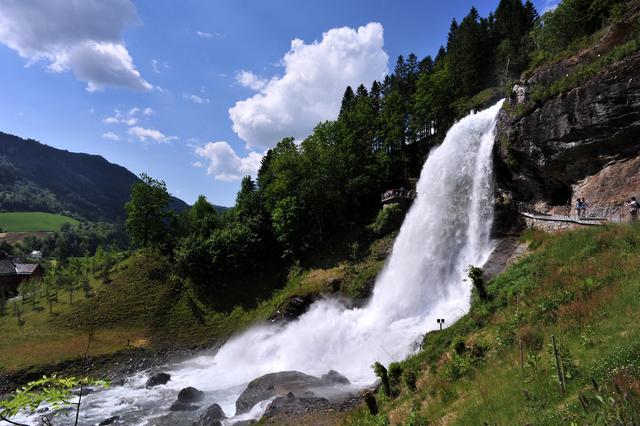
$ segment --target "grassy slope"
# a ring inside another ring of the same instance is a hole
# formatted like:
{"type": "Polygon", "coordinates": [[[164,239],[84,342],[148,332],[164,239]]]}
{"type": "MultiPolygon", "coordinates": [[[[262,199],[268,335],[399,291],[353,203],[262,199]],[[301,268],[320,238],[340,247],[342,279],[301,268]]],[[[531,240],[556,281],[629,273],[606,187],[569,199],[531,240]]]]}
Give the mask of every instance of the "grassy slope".
{"type": "MultiPolygon", "coordinates": [[[[30,302],[22,305],[21,325],[15,315],[15,303],[10,303],[4,316],[0,315],[0,328],[2,336],[0,340],[0,371],[39,365],[80,357],[84,352],[86,345],[88,332],[74,329],[66,325],[66,319],[74,306],[85,303],[84,291],[75,291],[73,295],[73,306],[69,302],[69,295],[67,291],[61,290],[58,295],[58,302],[53,305],[52,315],[49,311],[48,303],[44,299],[38,300],[34,308],[30,302]]],[[[106,326],[96,330],[92,346],[92,354],[103,354],[127,347],[127,338],[134,345],[143,345],[145,341],[145,329],[136,326],[112,327],[106,326]]],[[[92,280],[91,284],[96,289],[100,287],[100,282],[92,280]]]]}
{"type": "Polygon", "coordinates": [[[59,231],[61,226],[65,223],[74,225],[80,223],[75,219],[62,215],[40,212],[12,212],[8,213],[0,213],[0,228],[5,232],[27,232],[50,231],[59,231]]]}
{"type": "Polygon", "coordinates": [[[390,401],[379,396],[383,414],[373,417],[363,407],[351,414],[343,423],[351,425],[376,424],[454,424],[458,425],[557,424],[612,424],[612,417],[597,420],[597,416],[625,413],[618,404],[612,409],[609,397],[618,398],[627,393],[627,405],[636,404],[634,411],[640,414],[640,308],[640,226],[612,226],[557,235],[529,234],[535,252],[511,267],[488,286],[492,300],[485,302],[474,300],[471,312],[445,331],[429,333],[425,338],[423,349],[402,363],[404,370],[417,372],[417,390],[411,392],[405,384],[396,385],[400,396],[390,401]],[[567,381],[567,393],[561,396],[550,344],[552,335],[556,336],[564,353],[565,367],[571,377],[567,381]],[[453,348],[454,341],[463,341],[466,349],[457,354],[453,348]],[[524,349],[524,369],[520,364],[520,340],[524,349]],[[594,391],[592,379],[603,389],[594,391]],[[612,383],[619,387],[617,395],[612,383]],[[586,398],[580,403],[579,394],[586,398]]]}
{"type": "MultiPolygon", "coordinates": [[[[327,290],[326,284],[332,277],[343,280],[341,294],[361,298],[365,284],[377,274],[383,264],[386,251],[394,238],[390,236],[376,241],[362,250],[362,256],[349,262],[327,262],[324,266],[295,267],[284,277],[275,276],[274,282],[263,283],[272,289],[268,294],[263,287],[256,293],[249,293],[233,299],[203,303],[189,285],[173,278],[167,261],[148,252],[135,255],[113,268],[111,284],[105,284],[93,279],[94,297],[85,299],[82,291],[74,292],[74,305],[68,305],[68,293],[61,289],[58,303],[54,305],[54,315],[49,315],[46,300],[39,301],[36,311],[28,303],[23,306],[23,325],[19,326],[11,303],[7,309],[8,315],[0,316],[0,372],[54,363],[78,357],[84,350],[89,330],[93,330],[96,339],[89,353],[93,355],[109,353],[126,348],[128,344],[152,349],[181,346],[208,345],[225,338],[251,324],[268,318],[288,299],[297,295],[317,295],[327,290]],[[251,303],[245,301],[256,297],[262,299],[251,303]]],[[[250,287],[235,289],[237,293],[247,293],[250,287]]],[[[265,282],[266,278],[262,276],[255,279],[265,282]]]]}

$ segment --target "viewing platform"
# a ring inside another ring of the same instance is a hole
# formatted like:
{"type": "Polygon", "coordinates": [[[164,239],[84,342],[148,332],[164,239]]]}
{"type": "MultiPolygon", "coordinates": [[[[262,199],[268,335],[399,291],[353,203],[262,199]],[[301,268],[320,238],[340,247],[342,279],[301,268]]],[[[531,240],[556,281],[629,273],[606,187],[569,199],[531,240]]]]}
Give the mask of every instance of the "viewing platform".
{"type": "Polygon", "coordinates": [[[402,189],[392,189],[388,190],[381,195],[381,201],[383,205],[399,204],[401,205],[406,204],[410,204],[414,198],[415,199],[416,195],[415,191],[405,189],[401,188],[402,189]]]}

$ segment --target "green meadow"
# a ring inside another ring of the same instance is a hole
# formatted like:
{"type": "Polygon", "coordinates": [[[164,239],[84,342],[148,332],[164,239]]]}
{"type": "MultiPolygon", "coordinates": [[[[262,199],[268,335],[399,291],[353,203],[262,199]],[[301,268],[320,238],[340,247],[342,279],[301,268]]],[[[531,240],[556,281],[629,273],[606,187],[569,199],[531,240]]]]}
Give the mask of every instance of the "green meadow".
{"type": "Polygon", "coordinates": [[[58,231],[65,222],[73,225],[80,223],[76,219],[58,214],[39,212],[11,212],[9,213],[0,213],[0,227],[3,232],[35,232],[58,231]]]}

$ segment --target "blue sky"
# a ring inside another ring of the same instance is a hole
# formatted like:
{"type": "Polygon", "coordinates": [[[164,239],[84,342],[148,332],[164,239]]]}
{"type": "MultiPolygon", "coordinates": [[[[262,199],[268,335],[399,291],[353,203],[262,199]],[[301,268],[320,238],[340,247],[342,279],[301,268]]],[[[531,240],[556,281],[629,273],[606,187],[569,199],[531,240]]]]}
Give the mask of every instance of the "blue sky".
{"type": "MultiPolygon", "coordinates": [[[[445,41],[451,18],[461,19],[474,4],[484,17],[496,7],[498,0],[404,1],[372,0],[353,1],[231,0],[0,0],[0,130],[71,151],[98,154],[137,173],[145,172],[166,182],[170,192],[190,203],[201,193],[215,204],[233,205],[241,175],[255,173],[261,154],[284,136],[304,137],[319,120],[334,119],[345,84],[369,83],[391,69],[399,54],[434,55],[445,41]]],[[[554,5],[551,0],[533,1],[539,12],[554,5]]]]}

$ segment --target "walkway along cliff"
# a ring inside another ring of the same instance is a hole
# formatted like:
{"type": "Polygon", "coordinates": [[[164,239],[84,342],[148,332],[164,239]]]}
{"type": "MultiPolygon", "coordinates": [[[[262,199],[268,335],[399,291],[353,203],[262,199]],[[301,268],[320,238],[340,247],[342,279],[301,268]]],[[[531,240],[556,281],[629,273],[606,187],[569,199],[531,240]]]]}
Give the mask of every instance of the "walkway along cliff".
{"type": "Polygon", "coordinates": [[[584,197],[591,208],[607,209],[606,215],[614,215],[625,209],[622,203],[640,192],[640,52],[638,48],[637,20],[639,13],[637,7],[627,14],[625,19],[605,31],[597,43],[576,53],[570,57],[542,67],[523,80],[514,84],[513,89],[498,117],[494,162],[496,168],[497,234],[511,233],[519,226],[517,215],[507,206],[511,201],[527,202],[542,211],[551,211],[551,206],[564,205],[574,206],[577,198],[584,197]]]}

